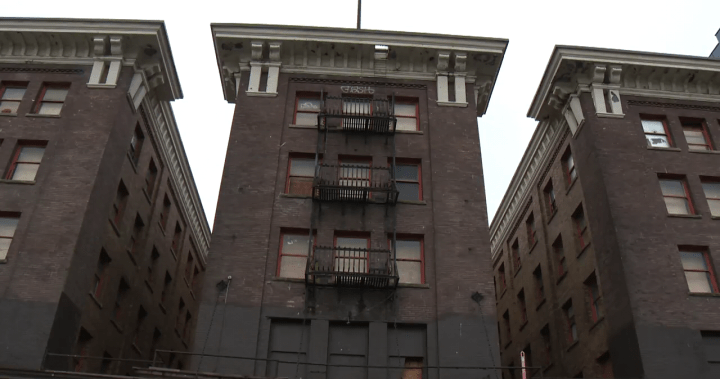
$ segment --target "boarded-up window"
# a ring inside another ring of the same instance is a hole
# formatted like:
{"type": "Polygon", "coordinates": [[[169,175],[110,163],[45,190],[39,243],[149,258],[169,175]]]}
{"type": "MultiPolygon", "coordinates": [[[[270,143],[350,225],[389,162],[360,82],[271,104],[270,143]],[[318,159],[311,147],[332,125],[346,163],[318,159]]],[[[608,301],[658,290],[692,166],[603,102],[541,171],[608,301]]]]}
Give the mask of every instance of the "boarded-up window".
{"type": "Polygon", "coordinates": [[[306,366],[308,349],[310,338],[310,321],[304,324],[302,320],[291,320],[273,319],[271,325],[270,334],[269,353],[267,365],[267,376],[271,377],[302,378],[307,378],[307,368],[306,366]]]}
{"type": "Polygon", "coordinates": [[[366,367],[367,363],[369,332],[368,324],[348,324],[344,323],[330,323],[329,333],[327,378],[360,379],[366,379],[368,375],[366,367]]]}

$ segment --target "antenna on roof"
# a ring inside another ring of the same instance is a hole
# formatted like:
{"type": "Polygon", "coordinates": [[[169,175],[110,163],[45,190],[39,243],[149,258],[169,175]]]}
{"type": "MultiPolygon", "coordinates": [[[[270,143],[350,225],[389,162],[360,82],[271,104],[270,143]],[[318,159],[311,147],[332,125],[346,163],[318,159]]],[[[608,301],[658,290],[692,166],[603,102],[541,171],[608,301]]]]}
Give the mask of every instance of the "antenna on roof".
{"type": "Polygon", "coordinates": [[[358,0],[357,20],[357,28],[358,30],[361,29],[361,0],[358,0]]]}

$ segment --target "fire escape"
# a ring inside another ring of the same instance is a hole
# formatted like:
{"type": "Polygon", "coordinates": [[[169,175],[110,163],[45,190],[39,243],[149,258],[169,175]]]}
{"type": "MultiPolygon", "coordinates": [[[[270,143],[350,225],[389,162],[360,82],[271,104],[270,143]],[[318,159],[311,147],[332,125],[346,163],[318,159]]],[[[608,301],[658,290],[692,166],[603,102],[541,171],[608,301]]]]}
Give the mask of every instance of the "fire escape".
{"type": "Polygon", "coordinates": [[[356,207],[385,206],[385,231],[389,237],[388,249],[370,248],[369,242],[366,246],[320,246],[310,245],[305,274],[306,286],[327,286],[384,289],[395,288],[398,282],[398,271],[396,261],[396,222],[395,205],[399,196],[395,180],[395,137],[394,96],[387,98],[328,96],[322,93],[318,118],[318,133],[315,160],[315,172],[312,191],[312,203],[310,239],[322,216],[323,207],[345,206],[342,203],[353,203],[356,207]],[[319,157],[326,157],[328,136],[332,134],[340,134],[346,139],[364,139],[365,145],[384,142],[385,146],[393,152],[387,166],[375,166],[368,162],[341,162],[324,164],[319,157]]]}

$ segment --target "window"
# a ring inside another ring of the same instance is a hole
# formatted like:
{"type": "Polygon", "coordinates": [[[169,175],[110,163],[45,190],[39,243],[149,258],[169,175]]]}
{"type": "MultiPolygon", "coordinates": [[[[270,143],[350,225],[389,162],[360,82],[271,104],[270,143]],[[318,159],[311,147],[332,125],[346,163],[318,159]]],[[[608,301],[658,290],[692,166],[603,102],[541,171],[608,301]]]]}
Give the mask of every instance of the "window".
{"type": "Polygon", "coordinates": [[[694,209],[690,197],[686,181],[684,179],[670,178],[658,178],[668,213],[672,215],[687,215],[694,214],[694,209]]]}
{"type": "Polygon", "coordinates": [[[499,267],[498,274],[499,277],[500,291],[501,292],[505,291],[507,286],[506,281],[506,277],[504,263],[501,263],[499,267]]]}
{"type": "Polygon", "coordinates": [[[5,261],[17,227],[19,220],[19,215],[16,214],[0,213],[0,262],[5,261]]]}
{"type": "Polygon", "coordinates": [[[176,225],[173,237],[171,244],[171,250],[175,253],[179,251],[180,246],[182,239],[182,227],[181,227],[179,222],[176,222],[176,225]]]}
{"type": "Polygon", "coordinates": [[[544,286],[543,282],[541,266],[539,264],[533,273],[533,278],[535,283],[536,291],[536,297],[538,304],[545,299],[544,286]]]}
{"type": "Polygon", "coordinates": [[[127,189],[123,182],[121,181],[118,188],[115,200],[113,204],[113,209],[111,218],[113,222],[116,226],[119,226],[126,206],[129,194],[127,189]]]}
{"type": "Polygon", "coordinates": [[[194,258],[191,250],[190,252],[189,250],[185,269],[185,277],[189,283],[190,282],[192,281],[192,275],[193,271],[192,270],[194,267],[194,258]]]}
{"type": "Polygon", "coordinates": [[[166,271],[165,279],[164,280],[163,289],[161,293],[161,303],[165,303],[167,301],[169,293],[171,289],[172,278],[169,273],[169,272],[166,271]]]}
{"type": "Polygon", "coordinates": [[[665,119],[642,119],[641,122],[647,143],[647,147],[656,147],[665,148],[672,147],[673,144],[665,119]]]}
{"type": "Polygon", "coordinates": [[[335,255],[334,259],[335,265],[335,270],[341,272],[350,272],[367,273],[367,252],[370,247],[370,238],[366,235],[335,235],[335,255]]]}
{"type": "Polygon", "coordinates": [[[139,214],[136,217],[133,229],[128,248],[128,252],[133,256],[136,256],[142,242],[142,236],[144,224],[139,214]]]}
{"type": "Polygon", "coordinates": [[[506,340],[505,343],[506,345],[510,343],[511,341],[511,330],[510,325],[509,310],[506,310],[502,317],[503,317],[503,324],[505,331],[506,340]]]}
{"type": "Polygon", "coordinates": [[[552,245],[557,266],[557,270],[558,278],[563,277],[567,271],[567,265],[564,252],[562,239],[559,235],[556,241],[552,245]]]}
{"type": "Polygon", "coordinates": [[[566,153],[563,158],[563,166],[567,183],[569,185],[573,183],[577,179],[577,174],[574,159],[572,154],[569,149],[566,153]]]}
{"type": "Polygon", "coordinates": [[[193,279],[191,284],[192,286],[191,290],[196,293],[198,292],[198,286],[200,282],[200,272],[197,266],[195,266],[194,269],[193,275],[193,279]]]}
{"type": "Polygon", "coordinates": [[[534,218],[533,214],[531,213],[526,222],[526,226],[528,237],[528,248],[532,248],[536,241],[536,232],[534,218]]]}
{"type": "Polygon", "coordinates": [[[583,250],[590,243],[589,234],[585,217],[583,208],[581,204],[575,212],[572,217],[576,230],[579,250],[583,250]]]}
{"type": "Polygon", "coordinates": [[[158,170],[155,164],[153,159],[151,158],[146,174],[145,179],[145,190],[148,195],[152,196],[155,187],[155,183],[157,178],[158,170]]]}
{"type": "Polygon", "coordinates": [[[402,372],[401,379],[422,379],[423,357],[404,357],[404,368],[402,372]]]}
{"type": "Polygon", "coordinates": [[[137,165],[140,157],[142,147],[144,140],[144,135],[141,128],[138,123],[135,128],[131,139],[130,144],[129,154],[133,164],[137,165]]]}
{"type": "Polygon", "coordinates": [[[545,195],[548,212],[549,215],[553,215],[557,210],[555,195],[554,191],[551,180],[546,186],[544,191],[545,195]]]}
{"type": "Polygon", "coordinates": [[[527,318],[526,302],[525,299],[524,289],[519,292],[517,296],[520,309],[521,325],[521,329],[523,324],[524,324],[528,321],[527,318]]]}
{"type": "MultiPolygon", "coordinates": [[[[162,334],[156,327],[154,330],[150,348],[150,357],[155,358],[156,356],[156,350],[160,342],[161,336],[162,338],[162,334]]],[[[162,358],[159,358],[160,361],[162,361],[162,358]]]]}
{"type": "Polygon", "coordinates": [[[315,158],[308,155],[290,155],[288,166],[288,171],[286,183],[286,193],[291,194],[310,196],[312,195],[312,190],[315,173],[315,158]]]}
{"type": "Polygon", "coordinates": [[[716,217],[720,216],[720,181],[716,179],[703,179],[702,185],[712,216],[716,217]]]}
{"type": "Polygon", "coordinates": [[[191,328],[191,319],[192,317],[189,311],[187,313],[186,311],[185,321],[182,334],[182,338],[186,340],[188,339],[189,332],[191,328]]]}
{"type": "Polygon", "coordinates": [[[167,223],[169,216],[171,207],[171,203],[167,195],[168,194],[166,194],[163,201],[163,207],[160,216],[160,226],[164,229],[166,229],[167,223]]]}
{"type": "Polygon", "coordinates": [[[424,255],[423,242],[422,238],[402,238],[398,237],[396,241],[396,253],[397,265],[399,273],[399,283],[420,284],[425,283],[424,272],[424,255]]]}
{"type": "MultiPolygon", "coordinates": [[[[525,367],[531,367],[533,366],[531,345],[529,344],[525,346],[525,347],[522,351],[524,352],[525,358],[525,367]]],[[[532,378],[532,369],[525,369],[526,376],[524,377],[528,378],[532,378]]]]}
{"type": "Polygon", "coordinates": [[[120,321],[123,315],[123,304],[127,294],[129,287],[125,280],[121,279],[118,289],[114,306],[113,315],[113,320],[120,321]]]}
{"type": "Polygon", "coordinates": [[[113,360],[112,356],[106,352],[104,352],[99,371],[102,374],[107,374],[110,372],[112,364],[112,360],[113,360]]]}
{"type": "Polygon", "coordinates": [[[397,122],[396,130],[415,131],[419,130],[418,103],[417,99],[395,99],[394,112],[397,122]]]}
{"type": "Polygon", "coordinates": [[[704,121],[693,119],[681,119],[681,123],[683,131],[689,150],[700,150],[702,151],[713,150],[713,148],[709,134],[704,121]]]}
{"type": "Polygon", "coordinates": [[[143,325],[147,315],[147,313],[143,307],[139,306],[135,327],[133,334],[133,345],[139,349],[139,342],[141,335],[143,325]]]}
{"type": "MultiPolygon", "coordinates": [[[[350,157],[342,156],[338,158],[339,167],[339,185],[347,187],[356,187],[367,188],[371,186],[371,171],[372,161],[371,157],[350,157]]],[[[359,197],[363,196],[362,192],[357,191],[354,197],[359,197]]]]}
{"type": "Polygon", "coordinates": [[[296,104],[293,124],[297,125],[312,126],[316,126],[318,121],[318,113],[320,112],[321,104],[320,94],[314,93],[307,93],[303,94],[299,94],[296,98],[296,104]]]}
{"type": "Polygon", "coordinates": [[[41,161],[44,154],[46,142],[24,142],[19,144],[13,156],[10,166],[6,175],[6,179],[13,180],[34,181],[41,161]]]}
{"type": "Polygon", "coordinates": [[[545,359],[544,364],[546,367],[550,365],[552,361],[552,355],[551,340],[550,335],[549,324],[546,324],[541,330],[540,332],[543,343],[542,345],[544,352],[545,359]]]}
{"type": "Polygon", "coordinates": [[[578,339],[576,323],[575,324],[574,312],[572,302],[572,300],[568,300],[568,302],[563,306],[563,310],[565,318],[567,330],[566,330],[568,342],[573,343],[578,339]]]}
{"type": "Polygon", "coordinates": [[[519,251],[519,244],[517,238],[512,245],[511,247],[511,251],[513,263],[513,269],[517,271],[521,264],[521,261],[519,251]]]}
{"type": "Polygon", "coordinates": [[[703,248],[681,247],[680,253],[683,269],[690,293],[718,293],[718,287],[714,272],[707,250],[703,248]]]}
{"type": "Polygon", "coordinates": [[[419,162],[415,163],[403,162],[395,164],[395,177],[397,188],[399,192],[398,200],[403,201],[422,201],[421,169],[419,162]]]}
{"type": "Polygon", "coordinates": [[[21,102],[27,88],[27,83],[3,83],[0,87],[0,114],[17,114],[21,102]]]}
{"type": "Polygon", "coordinates": [[[43,86],[37,99],[33,113],[43,115],[60,115],[61,110],[65,101],[69,88],[69,84],[49,83],[43,84],[43,86]]]}
{"type": "Polygon", "coordinates": [[[74,366],[74,371],[79,372],[84,371],[86,364],[87,350],[91,340],[92,340],[92,336],[90,334],[85,328],[81,327],[78,335],[75,352],[76,358],[75,356],[73,360],[74,366]]]}
{"type": "Polygon", "coordinates": [[[153,246],[153,248],[151,254],[151,259],[149,267],[148,265],[147,279],[150,284],[154,284],[155,282],[155,273],[157,269],[159,259],[160,255],[156,247],[153,246]]]}
{"type": "Polygon", "coordinates": [[[278,277],[302,279],[305,279],[305,271],[309,249],[311,239],[308,232],[299,230],[297,231],[285,231],[281,232],[280,241],[280,248],[277,273],[278,277]]]}
{"type": "Polygon", "coordinates": [[[597,362],[599,370],[600,378],[613,378],[612,365],[610,359],[609,352],[606,352],[597,358],[597,362]]]}
{"type": "Polygon", "coordinates": [[[602,301],[596,277],[594,273],[585,281],[585,287],[587,294],[590,306],[590,315],[593,322],[596,322],[602,318],[603,314],[601,309],[601,305],[602,301]]]}
{"type": "Polygon", "coordinates": [[[96,270],[92,293],[94,297],[100,301],[107,275],[107,268],[111,260],[105,249],[101,249],[100,257],[99,257],[96,270]]]}
{"type": "Polygon", "coordinates": [[[178,306],[178,310],[176,320],[175,328],[178,333],[182,330],[183,322],[183,318],[185,315],[185,304],[183,299],[181,298],[179,301],[178,306]]]}

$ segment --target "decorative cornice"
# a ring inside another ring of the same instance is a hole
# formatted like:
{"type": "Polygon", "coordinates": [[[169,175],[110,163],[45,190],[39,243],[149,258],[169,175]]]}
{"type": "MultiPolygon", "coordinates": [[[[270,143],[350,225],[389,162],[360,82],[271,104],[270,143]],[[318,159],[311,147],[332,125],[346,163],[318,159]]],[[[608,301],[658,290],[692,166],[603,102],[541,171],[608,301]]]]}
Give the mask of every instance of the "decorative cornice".
{"type": "Polygon", "coordinates": [[[269,70],[269,77],[273,77],[275,72],[297,74],[355,77],[375,77],[401,80],[434,81],[440,73],[464,78],[465,83],[481,83],[475,86],[477,111],[479,116],[485,112],[507,45],[507,40],[483,38],[349,29],[256,25],[212,24],[212,30],[217,60],[226,101],[234,103],[239,90],[236,78],[239,72],[250,70],[250,84],[246,92],[275,92],[271,90],[257,89],[253,83],[258,71],[257,65],[267,66],[270,62],[279,63],[278,71],[269,70]]]}
{"type": "Polygon", "coordinates": [[[112,59],[121,60],[124,66],[133,65],[140,68],[156,65],[161,66],[164,84],[157,91],[162,100],[169,101],[183,97],[182,92],[177,76],[164,23],[160,21],[57,19],[11,18],[0,18],[0,63],[33,64],[60,64],[93,65],[97,60],[112,59]]]}
{"type": "Polygon", "coordinates": [[[554,159],[554,152],[559,140],[567,133],[568,127],[564,118],[558,117],[550,121],[543,121],[539,123],[523,156],[519,166],[515,173],[490,226],[491,249],[493,260],[502,248],[502,244],[510,238],[515,227],[520,221],[524,212],[521,208],[528,204],[530,190],[534,188],[533,183],[540,177],[545,175],[548,159],[554,159]]]}
{"type": "Polygon", "coordinates": [[[714,112],[720,112],[720,107],[706,106],[694,104],[683,104],[673,103],[655,102],[649,101],[631,100],[627,100],[626,104],[629,106],[648,107],[674,108],[679,109],[687,109],[703,111],[714,112]]]}
{"type": "Polygon", "coordinates": [[[291,82],[307,83],[328,84],[339,85],[362,86],[385,87],[417,89],[425,89],[428,87],[423,84],[391,82],[365,81],[353,81],[338,79],[304,78],[306,77],[292,77],[288,79],[291,82]]]}
{"type": "MultiPolygon", "coordinates": [[[[697,57],[630,51],[562,46],[556,46],[544,74],[528,113],[528,117],[540,120],[557,111],[571,93],[576,93],[581,91],[592,92],[596,99],[596,105],[604,104],[602,100],[603,91],[617,90],[615,96],[624,95],[633,95],[651,97],[716,102],[720,101],[720,60],[697,57]]],[[[622,116],[618,109],[607,109],[607,116],[622,116]]],[[[604,94],[612,98],[613,94],[604,94]]]]}

